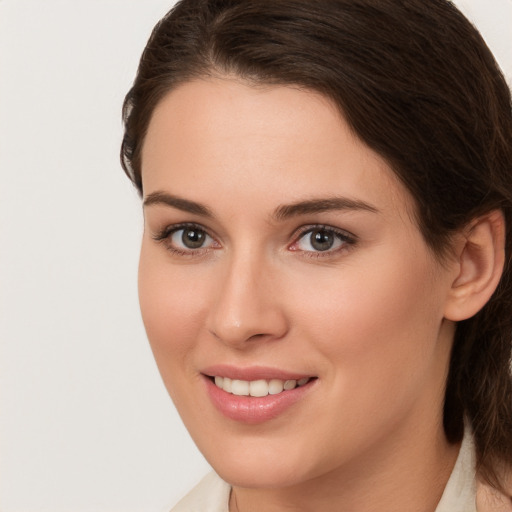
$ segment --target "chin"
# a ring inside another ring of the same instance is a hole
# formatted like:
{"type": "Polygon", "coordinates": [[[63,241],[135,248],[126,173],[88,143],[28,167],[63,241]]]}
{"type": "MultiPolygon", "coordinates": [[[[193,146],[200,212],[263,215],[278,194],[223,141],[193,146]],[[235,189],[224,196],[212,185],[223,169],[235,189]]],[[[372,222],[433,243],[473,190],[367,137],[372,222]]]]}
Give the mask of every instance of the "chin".
{"type": "Polygon", "coordinates": [[[207,449],[201,451],[210,464],[221,478],[233,486],[245,488],[284,488],[293,486],[316,477],[322,472],[314,463],[314,447],[299,446],[299,442],[292,439],[282,438],[278,440],[266,438],[262,435],[244,439],[229,443],[218,442],[213,450],[211,440],[207,445],[207,449]]]}
{"type": "Polygon", "coordinates": [[[214,466],[215,470],[223,480],[236,487],[247,488],[281,488],[292,487],[310,478],[304,473],[303,465],[291,468],[267,462],[262,464],[236,460],[231,464],[224,461],[214,466]]]}

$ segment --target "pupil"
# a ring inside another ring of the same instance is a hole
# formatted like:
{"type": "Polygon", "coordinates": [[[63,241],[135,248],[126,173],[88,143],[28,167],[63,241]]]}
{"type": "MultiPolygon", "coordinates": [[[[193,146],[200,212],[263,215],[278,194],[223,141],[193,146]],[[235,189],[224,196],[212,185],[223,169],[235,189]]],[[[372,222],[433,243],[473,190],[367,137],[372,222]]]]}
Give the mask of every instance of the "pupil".
{"type": "Polygon", "coordinates": [[[184,245],[188,248],[192,249],[199,248],[203,245],[205,237],[204,232],[194,229],[190,229],[188,230],[184,230],[182,237],[182,241],[184,245]]]}
{"type": "Polygon", "coordinates": [[[324,230],[313,231],[311,237],[311,243],[314,249],[320,251],[324,251],[328,250],[333,247],[334,242],[334,238],[333,234],[324,230]]]}

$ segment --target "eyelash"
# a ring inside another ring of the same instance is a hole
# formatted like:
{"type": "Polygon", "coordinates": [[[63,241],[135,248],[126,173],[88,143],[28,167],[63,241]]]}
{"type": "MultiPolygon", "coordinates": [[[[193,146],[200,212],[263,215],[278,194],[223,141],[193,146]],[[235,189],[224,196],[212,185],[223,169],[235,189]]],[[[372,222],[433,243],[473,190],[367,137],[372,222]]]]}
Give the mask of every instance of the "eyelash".
{"type": "MultiPolygon", "coordinates": [[[[288,246],[288,250],[300,252],[303,257],[312,258],[326,258],[334,256],[351,249],[357,242],[357,237],[349,232],[323,224],[317,224],[300,227],[292,236],[294,242],[288,246]],[[314,233],[315,231],[322,232],[325,234],[333,236],[341,245],[333,249],[329,248],[325,250],[304,250],[296,247],[306,235],[314,233]]],[[[198,224],[192,223],[182,223],[164,227],[161,231],[153,235],[153,239],[158,242],[162,242],[168,251],[175,255],[183,257],[199,257],[204,255],[212,250],[219,248],[220,246],[204,227],[198,224]],[[213,241],[212,246],[185,249],[176,247],[171,241],[173,235],[184,230],[195,231],[201,233],[213,241]]]]}
{"type": "Polygon", "coordinates": [[[215,241],[214,237],[209,234],[205,228],[198,224],[192,223],[181,223],[167,226],[153,236],[154,241],[163,243],[168,251],[177,256],[186,257],[199,257],[204,255],[217,247],[199,247],[195,249],[190,248],[186,249],[179,248],[172,244],[171,240],[172,236],[180,231],[186,230],[200,232],[215,241]]]}
{"type": "Polygon", "coordinates": [[[300,251],[303,257],[320,259],[318,258],[327,258],[336,256],[340,253],[348,251],[355,246],[358,240],[356,236],[344,230],[323,224],[315,224],[317,225],[302,226],[293,236],[295,241],[289,246],[289,250],[294,251],[300,251]],[[314,233],[316,231],[331,235],[340,243],[339,247],[332,249],[330,248],[323,251],[319,250],[315,251],[302,250],[297,248],[294,248],[306,235],[314,233]]]}

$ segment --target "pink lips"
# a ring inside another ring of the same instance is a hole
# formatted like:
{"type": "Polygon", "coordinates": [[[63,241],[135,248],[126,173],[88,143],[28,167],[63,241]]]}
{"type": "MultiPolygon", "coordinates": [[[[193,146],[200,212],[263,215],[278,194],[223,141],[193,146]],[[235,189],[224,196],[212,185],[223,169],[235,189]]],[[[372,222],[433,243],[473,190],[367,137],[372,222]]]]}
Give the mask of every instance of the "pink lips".
{"type": "Polygon", "coordinates": [[[277,379],[282,380],[299,380],[310,375],[294,373],[262,367],[239,368],[225,365],[217,365],[202,370],[207,392],[213,404],[224,416],[235,421],[250,424],[262,423],[276,418],[306,396],[317,382],[314,378],[304,385],[288,391],[262,397],[238,396],[227,392],[216,386],[211,377],[219,376],[248,381],[277,379]]]}

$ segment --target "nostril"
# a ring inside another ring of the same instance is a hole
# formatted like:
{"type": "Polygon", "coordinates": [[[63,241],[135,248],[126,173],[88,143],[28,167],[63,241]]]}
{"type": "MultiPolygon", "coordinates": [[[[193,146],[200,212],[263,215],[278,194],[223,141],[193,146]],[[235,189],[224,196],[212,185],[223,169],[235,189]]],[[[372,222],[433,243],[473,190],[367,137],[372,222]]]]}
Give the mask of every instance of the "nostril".
{"type": "Polygon", "coordinates": [[[265,334],[261,333],[257,334],[252,335],[248,340],[249,340],[249,341],[253,339],[257,339],[261,338],[265,336],[265,334]]]}

